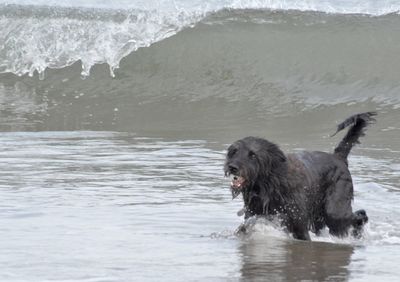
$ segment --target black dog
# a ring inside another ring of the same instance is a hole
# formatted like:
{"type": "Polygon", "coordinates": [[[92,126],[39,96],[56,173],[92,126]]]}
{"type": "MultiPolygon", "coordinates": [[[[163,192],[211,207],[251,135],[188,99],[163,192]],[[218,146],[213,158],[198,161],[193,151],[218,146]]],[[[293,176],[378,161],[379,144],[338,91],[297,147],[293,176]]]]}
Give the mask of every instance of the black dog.
{"type": "Polygon", "coordinates": [[[354,145],[359,143],[358,138],[364,135],[364,128],[376,120],[372,117],[377,114],[372,111],[351,116],[339,125],[335,134],[346,127],[351,126],[345,137],[335,149],[333,154],[316,151],[311,152],[307,151],[285,155],[278,146],[264,139],[255,137],[247,137],[233,143],[228,149],[224,168],[226,176],[232,176],[231,190],[234,199],[242,192],[244,203],[245,219],[256,215],[270,216],[277,215],[283,224],[295,239],[310,240],[309,231],[319,234],[320,230],[327,226],[330,234],[341,237],[347,235],[351,227],[353,227],[353,236],[360,236],[363,226],[369,220],[363,209],[353,213],[351,205],[353,197],[353,187],[352,178],[348,168],[347,156],[354,145]]]}

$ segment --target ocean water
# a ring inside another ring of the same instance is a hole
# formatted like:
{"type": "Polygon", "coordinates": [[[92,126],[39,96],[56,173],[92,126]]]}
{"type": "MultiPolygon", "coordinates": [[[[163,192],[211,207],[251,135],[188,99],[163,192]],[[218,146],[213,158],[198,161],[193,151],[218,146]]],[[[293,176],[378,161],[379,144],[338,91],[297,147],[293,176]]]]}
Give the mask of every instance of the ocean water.
{"type": "Polygon", "coordinates": [[[400,112],[400,18],[398,1],[255,1],[247,0],[104,1],[0,0],[0,190],[0,281],[381,281],[398,281],[400,252],[400,129],[398,120],[400,112]],[[272,223],[257,222],[251,235],[244,237],[235,236],[235,230],[244,219],[236,215],[242,206],[241,199],[230,200],[229,181],[223,174],[224,153],[228,145],[237,139],[250,135],[263,137],[279,144],[284,151],[313,150],[332,151],[342,136],[330,137],[337,124],[352,114],[369,110],[378,111],[377,123],[369,128],[360,145],[353,149],[349,162],[355,186],[354,209],[365,208],[370,219],[362,239],[330,237],[327,229],[320,237],[312,236],[312,242],[297,242],[272,223]]]}

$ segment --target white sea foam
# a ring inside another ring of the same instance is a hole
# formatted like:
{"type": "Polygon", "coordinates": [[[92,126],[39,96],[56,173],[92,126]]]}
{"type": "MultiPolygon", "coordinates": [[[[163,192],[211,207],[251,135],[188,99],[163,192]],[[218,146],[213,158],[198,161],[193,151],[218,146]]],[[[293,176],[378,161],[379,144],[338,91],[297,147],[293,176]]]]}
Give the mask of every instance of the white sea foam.
{"type": "MultiPolygon", "coordinates": [[[[4,27],[0,32],[0,43],[2,47],[0,54],[0,72],[11,72],[19,75],[28,74],[32,76],[34,72],[43,73],[46,68],[59,68],[71,65],[80,59],[82,63],[82,75],[87,76],[93,64],[108,63],[112,76],[114,68],[118,68],[120,60],[131,52],[166,38],[176,33],[181,29],[195,22],[202,15],[188,14],[184,11],[177,10],[171,13],[157,10],[150,11],[138,10],[130,10],[126,12],[107,12],[89,9],[83,12],[76,10],[61,10],[50,8],[41,8],[32,12],[23,9],[24,16],[20,17],[10,16],[5,12],[0,18],[0,24],[4,27]]],[[[13,7],[8,13],[16,13],[21,7],[13,7]]]]}
{"type": "Polygon", "coordinates": [[[186,1],[182,0],[168,1],[129,1],[125,0],[113,1],[94,0],[82,2],[74,0],[62,1],[46,0],[32,1],[0,0],[0,23],[3,28],[0,31],[0,73],[10,72],[19,75],[29,74],[31,76],[36,72],[43,75],[46,68],[61,68],[72,64],[78,61],[82,62],[82,76],[88,76],[93,65],[107,63],[110,67],[110,73],[114,77],[114,69],[119,67],[121,59],[141,47],[145,47],[174,35],[183,29],[192,26],[211,13],[225,9],[258,9],[311,11],[346,14],[351,13],[359,13],[371,15],[380,15],[400,11],[400,3],[392,0],[377,4],[373,1],[316,1],[230,0],[186,1]]]}
{"type": "Polygon", "coordinates": [[[342,0],[325,0],[321,1],[317,0],[304,1],[292,0],[208,0],[204,1],[198,0],[152,0],[148,1],[138,0],[118,0],[114,1],[96,0],[81,1],[77,0],[0,0],[0,4],[37,5],[55,6],[62,7],[79,7],[113,9],[141,9],[152,10],[156,9],[163,10],[167,10],[184,9],[189,12],[199,11],[200,10],[208,12],[215,11],[226,8],[241,9],[269,9],[290,10],[313,11],[332,13],[358,13],[374,15],[379,15],[397,12],[400,10],[400,3],[395,0],[389,0],[379,1],[369,0],[365,1],[355,0],[348,1],[342,0]]]}

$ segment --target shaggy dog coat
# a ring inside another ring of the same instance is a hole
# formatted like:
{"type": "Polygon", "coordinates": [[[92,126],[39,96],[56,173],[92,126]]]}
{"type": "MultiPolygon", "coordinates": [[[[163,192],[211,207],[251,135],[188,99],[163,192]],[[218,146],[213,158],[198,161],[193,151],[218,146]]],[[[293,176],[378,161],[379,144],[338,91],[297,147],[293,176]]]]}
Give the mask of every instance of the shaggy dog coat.
{"type": "Polygon", "coordinates": [[[339,237],[347,235],[352,226],[353,236],[359,236],[363,225],[367,222],[368,218],[364,210],[352,212],[353,188],[352,178],[349,171],[347,158],[353,146],[359,142],[359,138],[364,135],[364,129],[374,121],[375,112],[368,112],[351,116],[338,126],[337,131],[334,135],[345,128],[350,127],[346,135],[332,153],[328,153],[316,151],[307,151],[285,155],[277,145],[261,138],[253,137],[246,137],[233,143],[228,149],[224,169],[226,175],[232,177],[231,190],[233,197],[243,194],[245,219],[254,216],[272,216],[276,215],[281,219],[282,225],[297,239],[310,240],[309,230],[317,234],[327,225],[331,234],[339,237]]]}

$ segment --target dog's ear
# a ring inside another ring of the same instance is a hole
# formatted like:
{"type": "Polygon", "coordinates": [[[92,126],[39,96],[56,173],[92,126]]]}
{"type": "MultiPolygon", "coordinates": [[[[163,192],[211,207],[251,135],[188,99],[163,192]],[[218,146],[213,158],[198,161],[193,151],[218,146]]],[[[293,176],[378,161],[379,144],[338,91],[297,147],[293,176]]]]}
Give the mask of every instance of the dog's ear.
{"type": "Polygon", "coordinates": [[[263,176],[265,177],[269,177],[271,173],[278,170],[279,171],[285,171],[281,169],[284,167],[286,163],[286,157],[282,151],[276,146],[276,145],[272,144],[261,154],[260,165],[260,173],[266,174],[263,176]]]}
{"type": "Polygon", "coordinates": [[[264,177],[267,177],[270,173],[272,169],[272,159],[268,151],[266,151],[260,156],[259,157],[259,167],[260,165],[259,172],[260,174],[264,174],[264,177]]]}
{"type": "Polygon", "coordinates": [[[277,145],[273,144],[270,148],[269,150],[269,154],[271,161],[271,166],[273,169],[282,167],[282,165],[284,165],[286,161],[287,160],[285,155],[284,154],[277,145]]]}
{"type": "Polygon", "coordinates": [[[274,162],[273,160],[272,164],[274,167],[275,168],[279,168],[283,166],[286,162],[287,160],[283,153],[281,152],[277,153],[274,157],[274,162]]]}

